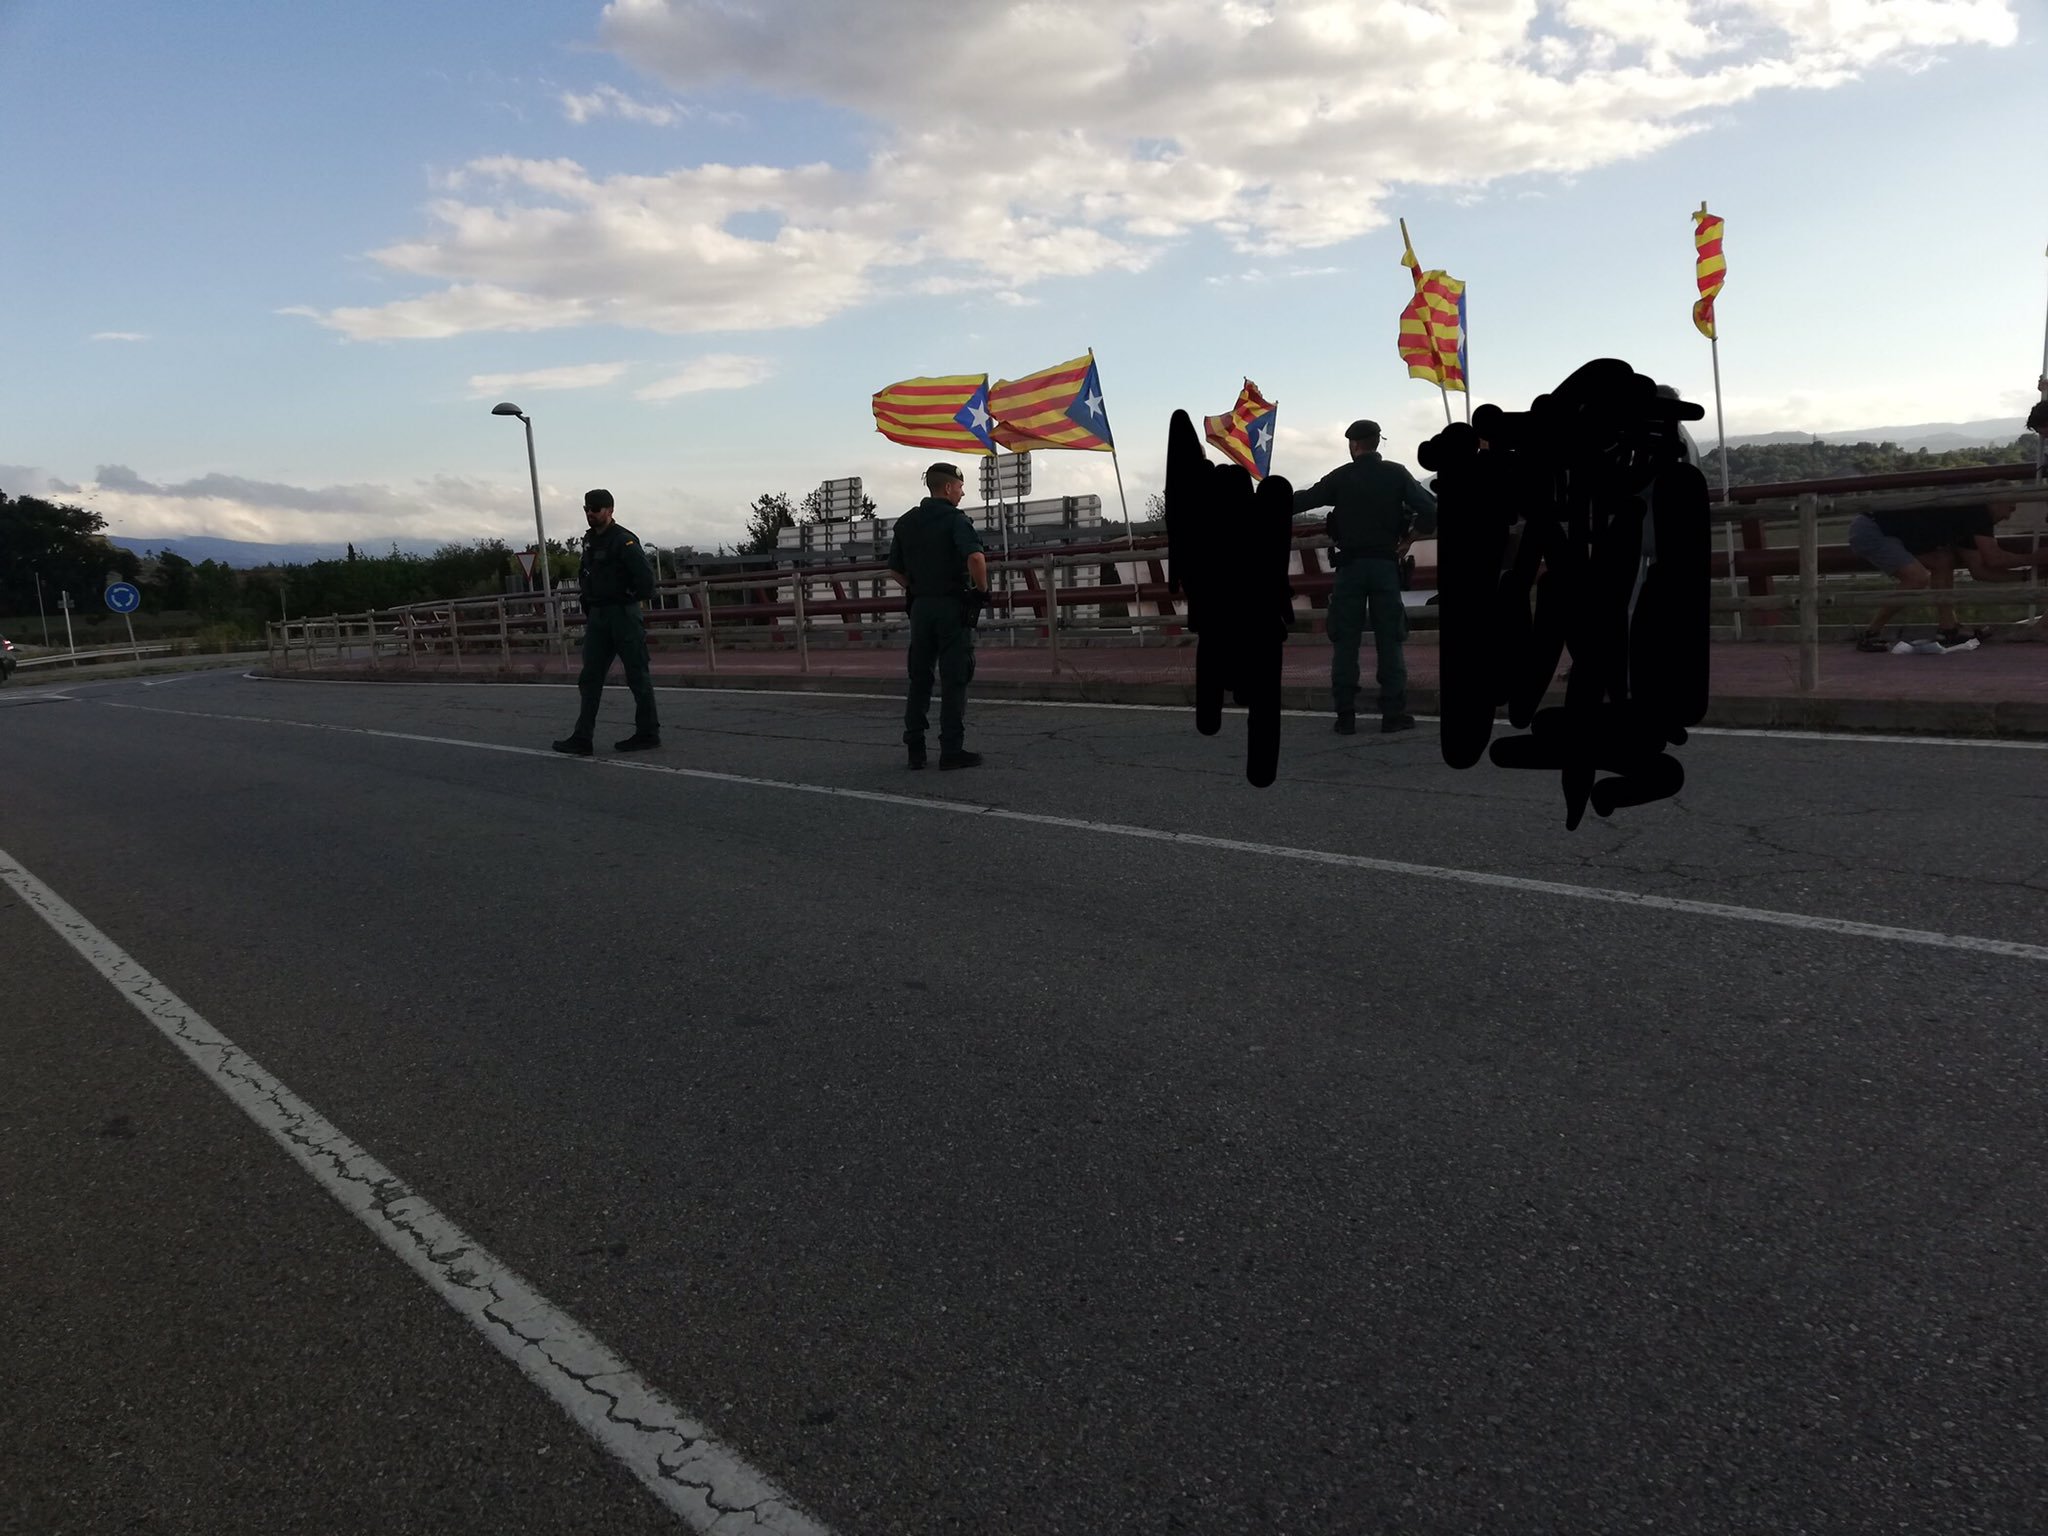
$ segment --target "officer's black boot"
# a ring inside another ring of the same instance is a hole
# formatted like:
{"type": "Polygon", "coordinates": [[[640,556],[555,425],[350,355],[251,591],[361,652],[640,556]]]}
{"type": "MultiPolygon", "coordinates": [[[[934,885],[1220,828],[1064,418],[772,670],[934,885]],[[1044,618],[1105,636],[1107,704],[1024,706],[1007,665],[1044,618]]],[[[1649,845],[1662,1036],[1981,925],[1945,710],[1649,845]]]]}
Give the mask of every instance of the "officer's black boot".
{"type": "Polygon", "coordinates": [[[1347,709],[1338,713],[1334,726],[1335,733],[1346,735],[1356,734],[1355,713],[1347,709]]]}
{"type": "Polygon", "coordinates": [[[594,744],[587,738],[573,736],[554,741],[552,745],[555,751],[571,755],[586,756],[592,755],[594,744]]]}
{"type": "Polygon", "coordinates": [[[1412,714],[1402,713],[1391,713],[1384,716],[1382,722],[1382,733],[1393,733],[1413,729],[1418,723],[1412,714]]]}
{"type": "Polygon", "coordinates": [[[925,768],[927,763],[927,754],[925,744],[921,741],[910,741],[906,743],[908,754],[908,766],[912,769],[917,770],[925,768]]]}
{"type": "Polygon", "coordinates": [[[655,749],[661,745],[659,735],[636,732],[633,736],[615,742],[615,750],[622,752],[655,749]]]}
{"type": "Polygon", "coordinates": [[[942,770],[968,768],[980,765],[984,759],[981,754],[958,749],[951,751],[942,751],[939,761],[939,766],[942,770]]]}

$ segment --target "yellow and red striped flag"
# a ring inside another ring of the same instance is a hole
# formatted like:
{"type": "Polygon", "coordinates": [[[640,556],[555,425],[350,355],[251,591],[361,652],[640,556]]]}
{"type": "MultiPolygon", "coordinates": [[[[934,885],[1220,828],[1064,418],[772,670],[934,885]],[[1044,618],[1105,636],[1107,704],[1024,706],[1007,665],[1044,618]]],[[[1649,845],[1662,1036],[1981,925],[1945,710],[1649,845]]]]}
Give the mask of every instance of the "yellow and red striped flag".
{"type": "Polygon", "coordinates": [[[1205,438],[1257,478],[1264,478],[1270,471],[1277,402],[1266,401],[1253,382],[1246,378],[1232,412],[1204,418],[1205,438]]]}
{"type": "Polygon", "coordinates": [[[872,408],[877,430],[892,441],[909,446],[969,455],[993,455],[997,450],[991,434],[992,419],[988,407],[987,374],[976,375],[921,377],[895,383],[872,395],[872,408]]]}
{"type": "Polygon", "coordinates": [[[1464,284],[1440,269],[1422,270],[1402,225],[1404,250],[1401,261],[1413,274],[1416,292],[1401,314],[1397,347],[1411,377],[1426,379],[1448,390],[1465,391],[1464,316],[1464,284]]]}
{"type": "Polygon", "coordinates": [[[1725,283],[1726,262],[1723,253],[1724,220],[1708,212],[1704,201],[1695,214],[1696,279],[1699,296],[1693,307],[1694,324],[1701,334],[1711,340],[1717,337],[1714,304],[1725,283]]]}
{"type": "Polygon", "coordinates": [[[1046,449],[1114,451],[1092,353],[1016,380],[1000,380],[989,390],[988,407],[996,420],[995,441],[1018,452],[1046,449]]]}

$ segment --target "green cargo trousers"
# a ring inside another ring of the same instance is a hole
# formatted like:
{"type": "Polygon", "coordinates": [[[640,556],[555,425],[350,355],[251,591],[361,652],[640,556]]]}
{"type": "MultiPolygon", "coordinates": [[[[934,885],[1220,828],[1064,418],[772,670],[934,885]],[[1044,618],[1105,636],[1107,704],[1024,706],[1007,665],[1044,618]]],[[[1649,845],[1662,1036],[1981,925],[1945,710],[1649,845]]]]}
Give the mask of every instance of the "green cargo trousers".
{"type": "Polygon", "coordinates": [[[973,630],[965,623],[962,600],[956,596],[912,598],[910,605],[909,689],[906,708],[904,742],[913,747],[924,746],[935,667],[940,685],[940,748],[942,755],[963,750],[966,690],[975,670],[973,630]]]}
{"type": "Polygon", "coordinates": [[[1359,651],[1369,611],[1376,648],[1380,714],[1387,715],[1405,713],[1407,676],[1403,651],[1407,625],[1395,560],[1366,558],[1351,561],[1336,573],[1325,624],[1332,647],[1331,685],[1335,709],[1340,715],[1354,713],[1360,673],[1359,651]]]}
{"type": "Polygon", "coordinates": [[[657,737],[659,728],[643,619],[637,603],[598,605],[587,609],[579,687],[582,705],[572,736],[585,742],[592,738],[606,677],[615,657],[620,660],[636,705],[635,734],[657,737]]]}

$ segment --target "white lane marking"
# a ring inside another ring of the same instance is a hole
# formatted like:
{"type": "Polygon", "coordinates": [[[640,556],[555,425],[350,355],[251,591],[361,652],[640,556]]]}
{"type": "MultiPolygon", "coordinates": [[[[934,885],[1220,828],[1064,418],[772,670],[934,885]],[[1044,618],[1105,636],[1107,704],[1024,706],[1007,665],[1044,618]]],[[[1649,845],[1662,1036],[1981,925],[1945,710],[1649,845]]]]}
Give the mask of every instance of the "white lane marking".
{"type": "Polygon", "coordinates": [[[2048,962],[2048,946],[1610,889],[1215,836],[1006,809],[974,803],[769,778],[615,758],[574,758],[543,749],[329,723],[169,709],[99,700],[103,707],[211,720],[229,720],[445,746],[674,776],[702,781],[779,790],[999,820],[1512,891],[1740,921],[1787,928],[2048,962]]]}
{"type": "Polygon", "coordinates": [[[725,1448],[596,1339],[291,1091],[1,849],[0,881],[10,887],[200,1070],[330,1193],[663,1502],[698,1532],[830,1536],[762,1475],[725,1448]]]}
{"type": "MultiPolygon", "coordinates": [[[[1764,728],[1695,727],[1688,734],[1747,740],[1789,740],[1851,745],[1901,745],[2048,751],[2048,741],[1768,729],[1764,728]]],[[[829,689],[706,687],[655,684],[656,692],[714,696],[737,695],[819,700],[860,700],[902,703],[902,693],[874,693],[829,689]]],[[[1186,713],[1188,705],[1052,700],[1029,700],[977,695],[974,708],[1021,708],[1186,713]]],[[[409,687],[480,688],[536,687],[574,689],[574,683],[407,682],[409,687]]],[[[246,681],[362,687],[389,685],[340,679],[266,677],[247,672],[241,676],[246,681]]],[[[1282,709],[1283,718],[1329,719],[1329,711],[1282,709]]],[[[1241,707],[1225,705],[1227,716],[1246,713],[1241,707]]],[[[1416,716],[1419,721],[1435,722],[1441,717],[1424,714],[1416,716]]],[[[1367,711],[1360,718],[1378,718],[1367,711]]]]}

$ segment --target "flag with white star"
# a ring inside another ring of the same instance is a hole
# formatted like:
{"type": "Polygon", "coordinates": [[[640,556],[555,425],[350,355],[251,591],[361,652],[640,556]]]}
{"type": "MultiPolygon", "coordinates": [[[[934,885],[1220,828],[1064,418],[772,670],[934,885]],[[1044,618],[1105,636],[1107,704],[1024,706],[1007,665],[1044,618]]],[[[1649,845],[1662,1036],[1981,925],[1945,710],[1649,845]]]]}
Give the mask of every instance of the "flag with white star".
{"type": "Polygon", "coordinates": [[[1208,441],[1257,478],[1269,475],[1277,413],[1277,403],[1266,400],[1251,380],[1245,378],[1238,400],[1230,413],[1205,418],[1205,435],[1208,441]]]}
{"type": "Polygon", "coordinates": [[[976,375],[921,377],[895,383],[874,394],[871,402],[877,430],[891,441],[910,446],[968,455],[990,455],[998,451],[993,437],[987,374],[976,375]]]}
{"type": "Polygon", "coordinates": [[[995,441],[1017,452],[1056,449],[1113,452],[1113,442],[1092,353],[1016,380],[999,380],[989,391],[989,406],[996,419],[995,441]]]}

